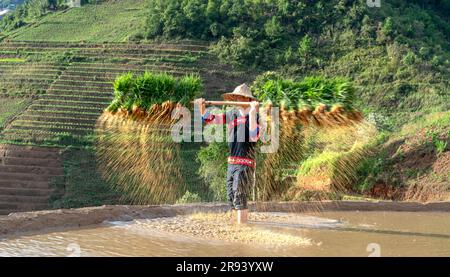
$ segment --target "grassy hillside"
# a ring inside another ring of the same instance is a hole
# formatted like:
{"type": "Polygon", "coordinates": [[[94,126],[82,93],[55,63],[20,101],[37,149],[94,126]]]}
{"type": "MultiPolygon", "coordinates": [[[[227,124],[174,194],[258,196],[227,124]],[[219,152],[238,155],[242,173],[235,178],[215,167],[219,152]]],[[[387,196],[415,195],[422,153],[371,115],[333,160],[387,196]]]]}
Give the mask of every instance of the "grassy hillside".
{"type": "Polygon", "coordinates": [[[41,18],[28,21],[29,26],[13,31],[9,34],[8,38],[15,40],[38,41],[56,41],[77,42],[81,41],[94,42],[101,42],[105,41],[114,42],[122,42],[127,40],[142,32],[144,27],[145,17],[144,0],[123,0],[119,1],[107,1],[98,5],[90,4],[85,5],[80,8],[75,8],[67,10],[52,12],[41,18]]]}

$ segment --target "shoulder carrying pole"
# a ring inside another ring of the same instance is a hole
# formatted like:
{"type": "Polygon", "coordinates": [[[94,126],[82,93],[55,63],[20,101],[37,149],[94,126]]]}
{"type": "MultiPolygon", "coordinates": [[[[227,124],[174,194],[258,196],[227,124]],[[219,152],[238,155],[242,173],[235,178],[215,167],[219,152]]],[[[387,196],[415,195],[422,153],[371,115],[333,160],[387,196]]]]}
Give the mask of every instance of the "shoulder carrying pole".
{"type": "MultiPolygon", "coordinates": [[[[246,107],[251,105],[249,104],[252,102],[244,102],[226,101],[205,101],[205,104],[211,106],[220,106],[229,105],[242,106],[246,107]]],[[[193,104],[194,104],[194,101],[190,102],[193,104]]]]}

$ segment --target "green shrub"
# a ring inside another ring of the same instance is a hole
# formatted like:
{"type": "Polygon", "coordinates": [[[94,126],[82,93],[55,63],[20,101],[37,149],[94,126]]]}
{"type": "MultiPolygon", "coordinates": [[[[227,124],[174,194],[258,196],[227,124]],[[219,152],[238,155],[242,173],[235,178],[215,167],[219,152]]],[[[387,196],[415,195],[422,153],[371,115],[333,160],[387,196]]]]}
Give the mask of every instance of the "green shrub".
{"type": "Polygon", "coordinates": [[[440,65],[442,65],[443,62],[443,58],[440,56],[436,55],[432,58],[431,63],[432,65],[436,67],[440,65]]]}
{"type": "Polygon", "coordinates": [[[394,26],[393,19],[391,17],[387,17],[384,22],[382,26],[382,32],[384,36],[391,36],[393,34],[394,30],[394,26]]]}
{"type": "Polygon", "coordinates": [[[375,155],[377,156],[368,157],[360,162],[357,167],[356,172],[358,179],[354,186],[355,189],[359,192],[363,192],[371,188],[375,184],[379,177],[383,174],[383,170],[385,170],[385,156],[383,159],[382,155],[375,155]]]}
{"type": "MultiPolygon", "coordinates": [[[[332,191],[342,192],[342,191],[355,189],[362,176],[365,176],[365,182],[363,186],[367,186],[373,176],[370,174],[377,174],[380,166],[370,157],[369,144],[364,145],[355,145],[350,150],[337,152],[335,151],[326,151],[319,154],[313,155],[300,164],[298,171],[298,181],[303,181],[302,177],[316,177],[320,176],[325,180],[329,180],[329,185],[332,191]]],[[[298,182],[297,186],[302,186],[302,184],[298,182]]]]}
{"type": "Polygon", "coordinates": [[[49,12],[49,9],[52,4],[55,9],[63,9],[67,7],[63,0],[27,0],[22,4],[17,6],[15,11],[5,16],[0,22],[0,30],[4,30],[9,31],[19,28],[27,24],[26,22],[42,16],[49,12]]]}
{"type": "Polygon", "coordinates": [[[140,41],[144,39],[144,35],[142,33],[138,32],[138,33],[133,34],[128,37],[128,41],[135,42],[140,41]]]}
{"type": "Polygon", "coordinates": [[[227,165],[228,147],[226,142],[220,143],[214,142],[205,147],[201,148],[198,154],[198,159],[201,164],[199,171],[200,175],[204,178],[206,182],[209,186],[213,194],[213,201],[226,201],[226,181],[227,165]]]}
{"type": "Polygon", "coordinates": [[[181,198],[176,201],[177,204],[197,203],[198,203],[202,202],[200,197],[198,194],[189,192],[190,191],[186,191],[186,192],[181,198]]]}
{"type": "Polygon", "coordinates": [[[308,58],[312,53],[312,44],[311,37],[308,35],[306,35],[300,40],[298,49],[298,53],[300,57],[304,60],[308,58]]]}
{"type": "Polygon", "coordinates": [[[236,66],[248,65],[248,62],[254,60],[256,53],[256,51],[253,40],[250,38],[242,36],[236,36],[230,39],[227,39],[223,37],[211,48],[211,53],[216,54],[222,62],[231,63],[236,66]]]}
{"type": "MultiPolygon", "coordinates": [[[[447,139],[440,139],[438,134],[437,132],[429,131],[428,130],[427,134],[431,141],[435,149],[437,154],[440,155],[445,152],[446,148],[447,148],[448,140],[449,136],[447,134],[447,139]]],[[[448,132],[450,132],[449,130],[448,132]]]]}
{"type": "Polygon", "coordinates": [[[403,62],[404,64],[409,66],[414,64],[415,63],[417,58],[415,54],[413,53],[415,52],[409,51],[408,52],[405,56],[403,60],[403,62]]]}

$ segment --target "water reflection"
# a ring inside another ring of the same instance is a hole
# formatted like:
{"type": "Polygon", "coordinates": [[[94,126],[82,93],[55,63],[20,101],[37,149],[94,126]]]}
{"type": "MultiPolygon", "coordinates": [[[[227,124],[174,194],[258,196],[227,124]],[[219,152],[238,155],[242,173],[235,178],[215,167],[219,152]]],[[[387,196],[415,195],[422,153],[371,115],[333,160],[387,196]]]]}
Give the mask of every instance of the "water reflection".
{"type": "Polygon", "coordinates": [[[368,245],[375,244],[380,246],[381,256],[450,256],[450,213],[367,212],[328,212],[311,214],[289,214],[289,222],[280,222],[272,220],[249,222],[252,226],[278,233],[296,236],[300,239],[311,238],[312,244],[305,246],[293,246],[259,245],[213,240],[203,237],[176,234],[152,229],[149,221],[139,220],[128,222],[114,222],[87,229],[80,229],[61,231],[54,231],[43,234],[25,235],[18,237],[0,239],[0,256],[76,256],[78,250],[80,256],[256,256],[260,257],[267,256],[369,256],[368,245]]]}

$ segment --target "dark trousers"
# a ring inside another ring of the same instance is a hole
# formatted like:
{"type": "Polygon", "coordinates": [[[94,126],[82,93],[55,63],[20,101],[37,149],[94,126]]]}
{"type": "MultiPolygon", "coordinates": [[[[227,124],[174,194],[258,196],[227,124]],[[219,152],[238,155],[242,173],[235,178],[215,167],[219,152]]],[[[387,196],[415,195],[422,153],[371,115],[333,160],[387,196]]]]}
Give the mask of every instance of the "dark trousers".
{"type": "Polygon", "coordinates": [[[227,192],[228,200],[230,204],[233,208],[238,210],[247,209],[247,199],[253,185],[254,175],[254,168],[246,165],[240,165],[228,164],[227,179],[226,183],[227,185],[227,192]]]}

